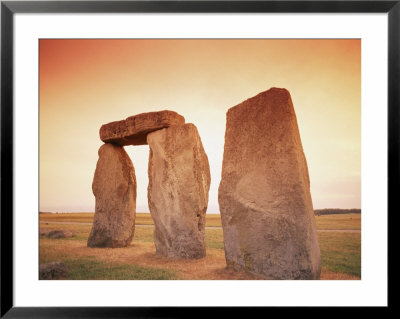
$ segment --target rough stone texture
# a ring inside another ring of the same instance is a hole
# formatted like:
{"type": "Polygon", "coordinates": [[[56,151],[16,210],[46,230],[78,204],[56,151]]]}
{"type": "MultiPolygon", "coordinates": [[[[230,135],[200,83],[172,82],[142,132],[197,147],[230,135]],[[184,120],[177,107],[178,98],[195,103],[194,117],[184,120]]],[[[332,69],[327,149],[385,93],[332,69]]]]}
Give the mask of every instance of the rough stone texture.
{"type": "Polygon", "coordinates": [[[74,233],[70,231],[66,230],[54,230],[48,233],[47,237],[52,238],[70,238],[74,236],[74,233]]]}
{"type": "Polygon", "coordinates": [[[204,151],[201,140],[196,127],[192,123],[178,126],[174,126],[154,132],[148,135],[147,141],[150,147],[149,168],[148,172],[149,176],[148,197],[149,208],[155,224],[154,239],[157,254],[173,258],[183,258],[192,259],[205,257],[205,216],[208,203],[208,194],[211,180],[208,159],[204,151]]]}
{"type": "Polygon", "coordinates": [[[129,245],[134,235],[136,208],[136,179],[133,165],[129,157],[123,147],[111,144],[103,144],[98,151],[99,157],[97,164],[92,186],[93,193],[96,199],[95,212],[92,229],[87,243],[88,247],[125,247],[129,245]]]}
{"type": "Polygon", "coordinates": [[[68,273],[67,268],[62,262],[56,261],[57,262],[52,262],[44,264],[39,265],[39,279],[42,280],[66,279],[66,277],[68,273]]]}
{"type": "Polygon", "coordinates": [[[181,125],[185,123],[184,117],[175,112],[166,110],[164,111],[144,113],[133,116],[121,121],[112,122],[101,126],[100,131],[100,139],[104,142],[114,143],[122,146],[129,145],[143,145],[147,144],[147,137],[148,133],[174,125],[181,125]]]}
{"type": "Polygon", "coordinates": [[[52,230],[53,229],[44,228],[40,228],[39,231],[40,236],[47,236],[52,230]]]}
{"type": "Polygon", "coordinates": [[[44,236],[48,236],[47,237],[56,239],[61,238],[70,238],[74,236],[74,234],[72,231],[66,230],[49,230],[48,232],[46,231],[44,231],[44,236]],[[47,232],[47,234],[45,233],[47,232]]]}
{"type": "Polygon", "coordinates": [[[289,92],[284,89],[272,88],[228,110],[227,118],[221,183],[219,187],[219,202],[223,229],[226,261],[228,266],[238,270],[243,270],[259,274],[268,279],[320,279],[320,253],[317,236],[311,196],[308,169],[300,138],[296,117],[289,92]]]}

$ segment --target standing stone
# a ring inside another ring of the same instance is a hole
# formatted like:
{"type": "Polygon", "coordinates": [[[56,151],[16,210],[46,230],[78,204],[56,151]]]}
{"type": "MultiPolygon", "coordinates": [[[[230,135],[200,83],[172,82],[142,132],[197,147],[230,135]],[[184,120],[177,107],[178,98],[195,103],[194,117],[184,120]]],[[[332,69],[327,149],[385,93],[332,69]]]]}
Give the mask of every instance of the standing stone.
{"type": "Polygon", "coordinates": [[[173,126],[148,134],[147,141],[150,147],[149,168],[148,172],[149,176],[148,197],[149,208],[155,225],[154,238],[156,253],[171,258],[185,258],[192,259],[205,257],[205,216],[208,203],[208,195],[210,184],[210,173],[207,155],[204,151],[200,137],[196,128],[192,123],[183,125],[173,126]]]}
{"type": "Polygon", "coordinates": [[[129,245],[134,235],[135,220],[136,212],[136,179],[133,165],[129,157],[123,147],[107,143],[101,146],[98,153],[99,157],[97,164],[92,186],[93,193],[96,199],[96,203],[94,219],[92,229],[87,243],[88,247],[125,247],[129,245]]]}
{"type": "Polygon", "coordinates": [[[320,253],[311,196],[308,169],[300,137],[295,113],[289,92],[284,89],[272,88],[255,96],[228,110],[222,171],[222,178],[219,188],[219,202],[223,229],[226,260],[228,267],[255,273],[267,279],[320,279],[320,253]]]}

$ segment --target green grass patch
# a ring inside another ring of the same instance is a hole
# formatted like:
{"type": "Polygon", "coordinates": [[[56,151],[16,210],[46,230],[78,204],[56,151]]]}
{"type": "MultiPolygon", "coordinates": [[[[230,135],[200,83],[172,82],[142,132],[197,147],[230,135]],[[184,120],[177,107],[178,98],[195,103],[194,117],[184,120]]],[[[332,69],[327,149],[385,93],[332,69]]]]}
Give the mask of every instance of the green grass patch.
{"type": "Polygon", "coordinates": [[[174,272],[164,269],[145,267],[140,266],[99,261],[94,258],[90,258],[71,259],[67,259],[63,260],[68,269],[68,275],[67,279],[74,280],[164,280],[179,279],[174,272]]]}
{"type": "Polygon", "coordinates": [[[361,277],[361,234],[357,233],[343,233],[335,232],[333,233],[318,233],[319,242],[321,253],[321,268],[336,272],[343,273],[361,277]]]}
{"type": "Polygon", "coordinates": [[[144,227],[136,227],[135,230],[133,241],[133,243],[138,242],[149,242],[153,243],[154,242],[154,238],[153,235],[154,229],[149,227],[150,228],[144,227]]]}
{"type": "MultiPolygon", "coordinates": [[[[164,280],[179,279],[176,274],[176,273],[169,270],[156,268],[144,267],[132,264],[126,264],[100,261],[93,257],[88,256],[83,258],[82,257],[73,259],[71,258],[59,258],[53,259],[62,261],[66,266],[68,270],[67,280],[164,280]]],[[[45,261],[50,262],[51,260],[45,261]]]]}
{"type": "Polygon", "coordinates": [[[55,261],[61,261],[67,266],[68,272],[67,280],[166,280],[179,279],[176,272],[170,270],[159,268],[145,267],[133,264],[129,264],[121,262],[107,262],[96,259],[94,256],[74,257],[70,255],[66,255],[63,251],[54,250],[54,245],[68,245],[68,239],[50,239],[46,238],[40,240],[40,249],[39,260],[40,264],[55,261]]]}
{"type": "Polygon", "coordinates": [[[222,230],[218,229],[214,230],[207,229],[205,230],[206,244],[206,248],[224,249],[223,236],[222,230]]]}

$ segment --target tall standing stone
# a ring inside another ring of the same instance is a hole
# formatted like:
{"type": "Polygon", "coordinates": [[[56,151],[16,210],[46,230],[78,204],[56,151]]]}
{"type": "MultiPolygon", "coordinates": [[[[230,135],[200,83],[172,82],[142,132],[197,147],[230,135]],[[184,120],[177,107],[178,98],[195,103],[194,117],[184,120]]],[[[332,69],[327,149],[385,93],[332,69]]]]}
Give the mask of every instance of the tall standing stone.
{"type": "Polygon", "coordinates": [[[149,176],[148,197],[149,208],[155,224],[154,237],[156,253],[171,258],[185,258],[192,259],[205,257],[205,216],[208,203],[208,195],[210,184],[210,175],[208,159],[204,151],[200,137],[196,128],[192,123],[183,125],[173,126],[148,134],[147,141],[150,147],[149,167],[148,172],[149,176]]]}
{"type": "Polygon", "coordinates": [[[289,92],[284,89],[272,88],[255,96],[228,110],[222,171],[222,178],[219,188],[219,201],[223,230],[226,260],[228,267],[256,273],[267,279],[320,279],[320,253],[311,196],[308,169],[300,137],[295,113],[289,92]]]}
{"type": "Polygon", "coordinates": [[[96,168],[92,185],[92,189],[96,199],[95,214],[92,229],[87,243],[88,247],[125,247],[129,245],[134,235],[136,208],[136,179],[133,165],[129,157],[123,147],[108,143],[101,146],[98,153],[99,157],[96,168]]]}

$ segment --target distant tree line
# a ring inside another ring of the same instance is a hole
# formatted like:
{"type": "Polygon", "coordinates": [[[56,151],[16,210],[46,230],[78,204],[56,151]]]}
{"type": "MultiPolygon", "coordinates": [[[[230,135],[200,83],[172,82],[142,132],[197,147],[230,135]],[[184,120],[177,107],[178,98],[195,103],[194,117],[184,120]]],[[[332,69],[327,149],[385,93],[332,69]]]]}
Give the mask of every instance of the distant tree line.
{"type": "Polygon", "coordinates": [[[326,209],[318,209],[314,210],[315,215],[319,216],[320,215],[339,214],[361,214],[361,209],[343,209],[330,208],[326,209]]]}

